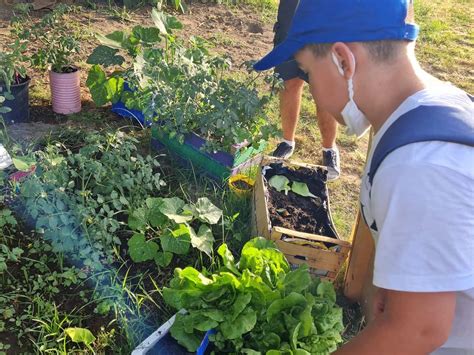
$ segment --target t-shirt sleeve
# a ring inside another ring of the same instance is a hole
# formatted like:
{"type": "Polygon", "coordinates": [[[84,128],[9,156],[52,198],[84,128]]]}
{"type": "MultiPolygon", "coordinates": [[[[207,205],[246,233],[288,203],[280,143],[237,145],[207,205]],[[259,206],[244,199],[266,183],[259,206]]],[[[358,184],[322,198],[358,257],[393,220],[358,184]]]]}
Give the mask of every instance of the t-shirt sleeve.
{"type": "Polygon", "coordinates": [[[374,284],[379,287],[398,291],[425,292],[462,291],[474,287],[474,183],[472,178],[443,166],[428,164],[399,164],[385,167],[381,166],[374,179],[371,195],[371,211],[379,229],[374,268],[374,284]]]}

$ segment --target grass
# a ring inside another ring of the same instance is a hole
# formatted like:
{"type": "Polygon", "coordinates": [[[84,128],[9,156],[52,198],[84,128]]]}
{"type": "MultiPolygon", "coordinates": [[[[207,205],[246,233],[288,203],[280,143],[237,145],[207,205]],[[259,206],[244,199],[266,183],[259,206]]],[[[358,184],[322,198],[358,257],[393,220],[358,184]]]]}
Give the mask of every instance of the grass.
{"type": "Polygon", "coordinates": [[[474,58],[474,27],[472,19],[474,14],[473,2],[469,0],[417,0],[415,4],[416,22],[420,25],[421,31],[417,46],[417,55],[424,68],[442,80],[449,81],[470,93],[474,93],[474,71],[472,67],[472,58],[474,58]]]}

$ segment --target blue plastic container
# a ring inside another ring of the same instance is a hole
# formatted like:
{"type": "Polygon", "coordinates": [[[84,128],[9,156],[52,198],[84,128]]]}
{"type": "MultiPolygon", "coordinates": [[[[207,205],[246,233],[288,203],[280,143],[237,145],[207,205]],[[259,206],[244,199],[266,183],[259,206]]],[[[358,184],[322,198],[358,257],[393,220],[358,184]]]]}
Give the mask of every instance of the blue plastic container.
{"type": "MultiPolygon", "coordinates": [[[[133,350],[131,355],[192,355],[195,353],[190,353],[183,347],[177,343],[170,333],[170,329],[174,322],[177,315],[175,315],[161,326],[133,350]]],[[[217,332],[214,330],[209,330],[205,335],[200,345],[195,354],[198,355],[206,355],[210,353],[209,344],[209,336],[217,332]]],[[[184,310],[179,312],[185,312],[184,310]]]]}

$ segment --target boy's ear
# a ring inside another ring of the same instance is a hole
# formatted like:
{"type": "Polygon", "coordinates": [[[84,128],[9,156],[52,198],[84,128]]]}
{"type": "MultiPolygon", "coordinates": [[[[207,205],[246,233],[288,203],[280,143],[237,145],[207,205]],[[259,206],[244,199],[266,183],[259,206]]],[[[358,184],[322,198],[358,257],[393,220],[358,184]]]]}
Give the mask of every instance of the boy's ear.
{"type": "Polygon", "coordinates": [[[345,78],[347,80],[353,77],[355,70],[356,65],[354,56],[351,50],[346,44],[341,42],[338,42],[333,45],[332,50],[343,71],[343,75],[345,78]]]}

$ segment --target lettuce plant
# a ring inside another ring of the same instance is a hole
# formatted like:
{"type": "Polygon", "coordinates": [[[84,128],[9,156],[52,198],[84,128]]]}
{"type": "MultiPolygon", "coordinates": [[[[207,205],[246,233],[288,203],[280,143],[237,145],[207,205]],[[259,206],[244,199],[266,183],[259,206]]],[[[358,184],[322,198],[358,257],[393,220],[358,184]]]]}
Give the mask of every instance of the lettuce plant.
{"type": "Polygon", "coordinates": [[[177,268],[169,287],[163,289],[163,295],[166,302],[177,310],[184,309],[188,312],[184,314],[179,313],[171,329],[172,336],[189,351],[196,351],[206,331],[214,328],[215,332],[210,338],[217,353],[271,354],[296,354],[300,355],[321,354],[328,354],[334,351],[342,340],[340,334],[344,328],[342,321],[342,309],[336,305],[336,294],[332,284],[311,278],[307,265],[302,266],[292,271],[284,256],[273,243],[262,238],[255,238],[245,244],[242,251],[240,261],[236,263],[232,254],[224,243],[218,250],[222,263],[218,272],[211,274],[205,271],[201,272],[191,267],[177,268]]]}

